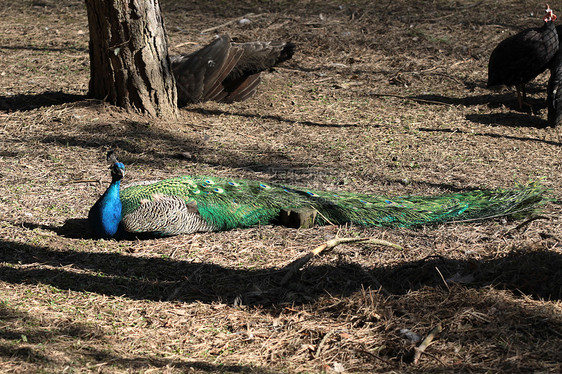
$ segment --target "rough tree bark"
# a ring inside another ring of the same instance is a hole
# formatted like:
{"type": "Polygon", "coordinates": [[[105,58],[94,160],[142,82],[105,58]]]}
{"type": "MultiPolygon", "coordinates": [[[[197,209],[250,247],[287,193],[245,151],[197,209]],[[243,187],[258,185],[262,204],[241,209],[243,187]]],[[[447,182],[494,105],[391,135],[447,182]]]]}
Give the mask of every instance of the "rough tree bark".
{"type": "Polygon", "coordinates": [[[86,0],[90,38],[89,48],[90,56],[90,74],[89,93],[91,97],[107,101],[130,111],[137,111],[158,117],[175,117],[177,113],[177,96],[174,78],[171,71],[165,30],[158,0],[86,0]]]}

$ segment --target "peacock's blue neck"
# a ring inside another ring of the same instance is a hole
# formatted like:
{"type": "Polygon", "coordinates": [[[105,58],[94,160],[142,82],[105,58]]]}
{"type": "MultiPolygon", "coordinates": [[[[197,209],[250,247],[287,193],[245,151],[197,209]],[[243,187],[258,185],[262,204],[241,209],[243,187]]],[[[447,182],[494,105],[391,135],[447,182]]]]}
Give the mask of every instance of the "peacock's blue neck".
{"type": "Polygon", "coordinates": [[[114,237],[116,234],[121,220],[122,206],[120,198],[120,185],[121,179],[113,181],[98,202],[99,204],[97,213],[98,217],[97,227],[93,228],[98,232],[99,237],[114,237]]]}

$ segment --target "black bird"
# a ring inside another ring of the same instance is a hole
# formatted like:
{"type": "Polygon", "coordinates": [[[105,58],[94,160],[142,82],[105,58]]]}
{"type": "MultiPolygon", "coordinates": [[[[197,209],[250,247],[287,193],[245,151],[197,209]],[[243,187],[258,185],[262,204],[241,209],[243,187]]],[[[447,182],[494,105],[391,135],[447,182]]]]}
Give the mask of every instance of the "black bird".
{"type": "Polygon", "coordinates": [[[291,59],[295,50],[295,44],[288,42],[262,42],[234,43],[227,34],[219,37],[211,43],[203,48],[190,54],[183,54],[170,57],[178,94],[178,105],[183,106],[188,103],[192,103],[211,100],[221,102],[243,101],[253,96],[260,81],[260,73],[284,61],[291,59]]]}
{"type": "Polygon", "coordinates": [[[488,67],[488,77],[487,88],[500,85],[515,86],[517,91],[517,97],[519,108],[523,107],[525,96],[525,84],[535,78],[549,67],[549,64],[558,51],[559,47],[558,34],[553,22],[557,18],[547,3],[543,20],[545,24],[539,28],[529,28],[500,42],[491,54],[488,67]]]}

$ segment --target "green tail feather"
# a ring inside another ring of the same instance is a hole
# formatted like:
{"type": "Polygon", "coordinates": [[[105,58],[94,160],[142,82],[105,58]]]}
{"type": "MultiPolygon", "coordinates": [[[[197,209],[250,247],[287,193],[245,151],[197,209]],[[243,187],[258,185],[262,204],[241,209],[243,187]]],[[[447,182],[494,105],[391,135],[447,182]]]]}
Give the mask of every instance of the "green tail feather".
{"type": "Polygon", "coordinates": [[[340,192],[312,191],[303,189],[248,180],[234,180],[212,177],[196,177],[186,176],[164,180],[153,184],[133,186],[120,191],[123,204],[123,217],[132,212],[140,205],[142,200],[153,200],[159,195],[180,197],[189,203],[195,202],[199,213],[203,219],[219,230],[273,223],[277,220],[281,209],[311,207],[320,212],[317,219],[319,224],[341,224],[350,223],[366,226],[381,226],[406,227],[453,221],[480,220],[501,216],[527,214],[537,209],[544,201],[543,195],[546,189],[538,183],[532,183],[512,189],[480,190],[431,197],[413,196],[390,198],[379,196],[340,192]]]}

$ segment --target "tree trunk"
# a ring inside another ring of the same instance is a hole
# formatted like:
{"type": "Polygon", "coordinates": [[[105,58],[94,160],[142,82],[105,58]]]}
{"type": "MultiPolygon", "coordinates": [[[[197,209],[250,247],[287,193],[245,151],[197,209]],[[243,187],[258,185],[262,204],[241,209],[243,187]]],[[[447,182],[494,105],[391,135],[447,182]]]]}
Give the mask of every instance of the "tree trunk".
{"type": "Polygon", "coordinates": [[[125,108],[130,111],[137,111],[159,117],[175,117],[177,113],[177,96],[174,78],[171,71],[165,30],[158,0],[86,0],[90,37],[89,49],[90,55],[90,72],[89,95],[94,98],[108,101],[113,104],[125,108]]]}

